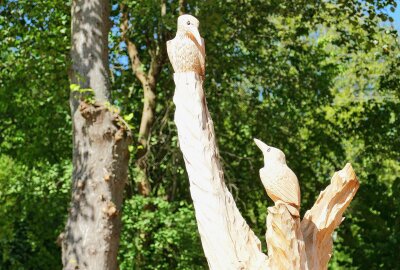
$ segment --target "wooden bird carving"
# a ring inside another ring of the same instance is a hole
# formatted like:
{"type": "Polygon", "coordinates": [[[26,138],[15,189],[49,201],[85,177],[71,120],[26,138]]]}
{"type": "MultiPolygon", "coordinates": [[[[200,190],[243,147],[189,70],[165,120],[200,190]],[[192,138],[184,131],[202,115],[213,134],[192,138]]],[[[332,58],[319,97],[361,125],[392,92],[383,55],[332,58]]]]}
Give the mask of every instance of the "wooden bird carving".
{"type": "Polygon", "coordinates": [[[279,149],[269,146],[258,139],[254,139],[255,143],[262,150],[264,157],[264,167],[260,169],[260,177],[269,197],[275,202],[280,200],[292,206],[289,210],[293,216],[299,216],[298,210],[300,207],[300,189],[297,177],[291,169],[286,164],[285,154],[279,149]]]}
{"type": "Polygon", "coordinates": [[[167,42],[167,53],[175,73],[186,72],[192,71],[200,75],[204,80],[205,72],[205,48],[204,39],[201,37],[198,29],[199,25],[199,21],[194,17],[190,15],[182,15],[178,17],[177,28],[177,32],[175,38],[167,42]]]}

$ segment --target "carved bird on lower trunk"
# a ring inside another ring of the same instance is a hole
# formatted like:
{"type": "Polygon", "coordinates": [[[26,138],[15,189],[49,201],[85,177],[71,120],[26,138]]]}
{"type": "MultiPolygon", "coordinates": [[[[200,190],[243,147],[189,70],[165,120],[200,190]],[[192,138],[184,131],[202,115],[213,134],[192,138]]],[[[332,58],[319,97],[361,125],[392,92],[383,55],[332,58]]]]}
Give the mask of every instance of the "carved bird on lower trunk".
{"type": "Polygon", "coordinates": [[[175,38],[167,42],[167,53],[175,73],[186,72],[192,71],[200,75],[204,80],[205,72],[205,48],[204,39],[201,37],[198,29],[199,25],[199,21],[194,17],[190,15],[181,15],[178,19],[177,25],[178,23],[177,32],[175,38]]]}
{"type": "Polygon", "coordinates": [[[290,213],[295,216],[299,216],[300,200],[300,189],[297,177],[291,169],[286,164],[285,154],[280,149],[269,146],[258,139],[253,139],[263,153],[264,157],[264,167],[260,171],[260,177],[268,195],[274,202],[280,200],[288,204],[290,213]]]}

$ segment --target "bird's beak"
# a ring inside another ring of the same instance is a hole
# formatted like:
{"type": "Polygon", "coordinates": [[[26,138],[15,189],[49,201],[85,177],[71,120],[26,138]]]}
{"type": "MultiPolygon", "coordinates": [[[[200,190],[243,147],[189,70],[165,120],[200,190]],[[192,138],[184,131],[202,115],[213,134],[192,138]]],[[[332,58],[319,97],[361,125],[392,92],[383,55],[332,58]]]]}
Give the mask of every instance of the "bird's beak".
{"type": "Polygon", "coordinates": [[[254,141],[256,144],[260,149],[263,153],[263,154],[267,153],[267,148],[268,150],[269,146],[260,140],[255,138],[254,137],[254,141]]]}
{"type": "Polygon", "coordinates": [[[189,35],[192,40],[197,42],[201,47],[202,45],[202,40],[200,34],[198,30],[195,26],[193,26],[189,28],[189,35]]]}

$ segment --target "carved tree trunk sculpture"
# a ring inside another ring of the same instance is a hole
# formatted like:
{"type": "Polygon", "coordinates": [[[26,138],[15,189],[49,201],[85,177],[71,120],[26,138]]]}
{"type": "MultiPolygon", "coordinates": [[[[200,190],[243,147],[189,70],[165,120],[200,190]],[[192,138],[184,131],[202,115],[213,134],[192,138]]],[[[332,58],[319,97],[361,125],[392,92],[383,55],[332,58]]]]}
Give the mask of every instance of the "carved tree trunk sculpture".
{"type": "Polygon", "coordinates": [[[263,184],[269,195],[276,204],[268,209],[266,241],[268,248],[268,256],[262,253],[260,242],[239,212],[233,199],[224,182],[224,176],[220,163],[212,120],[208,110],[203,87],[203,76],[204,66],[199,65],[204,55],[204,44],[197,31],[198,22],[193,16],[183,15],[178,18],[178,31],[175,39],[167,43],[169,57],[175,70],[174,79],[176,86],[174,100],[176,106],[175,121],[177,126],[180,146],[183,154],[190,183],[190,191],[195,209],[196,217],[203,247],[210,269],[294,269],[310,269],[315,270],[326,269],[332,250],[331,234],[342,221],[342,215],[357,191],[359,183],[350,163],[332,177],[331,183],[320,195],[315,204],[305,215],[301,223],[299,215],[299,193],[296,176],[287,171],[291,169],[285,167],[283,176],[291,179],[289,186],[276,177],[282,177],[279,166],[286,165],[284,154],[276,148],[277,159],[272,168],[261,169],[263,184]],[[268,170],[274,170],[271,175],[268,170]],[[272,185],[282,185],[277,187],[272,185]]]}
{"type": "Polygon", "coordinates": [[[224,182],[222,169],[220,165],[218,152],[215,141],[214,127],[206,105],[200,76],[192,72],[190,73],[176,73],[174,76],[176,87],[174,102],[176,104],[175,121],[178,131],[180,147],[182,151],[189,177],[191,194],[196,212],[196,217],[204,251],[211,269],[266,269],[266,257],[261,251],[261,243],[247,224],[238,210],[231,194],[228,190],[224,182]]]}

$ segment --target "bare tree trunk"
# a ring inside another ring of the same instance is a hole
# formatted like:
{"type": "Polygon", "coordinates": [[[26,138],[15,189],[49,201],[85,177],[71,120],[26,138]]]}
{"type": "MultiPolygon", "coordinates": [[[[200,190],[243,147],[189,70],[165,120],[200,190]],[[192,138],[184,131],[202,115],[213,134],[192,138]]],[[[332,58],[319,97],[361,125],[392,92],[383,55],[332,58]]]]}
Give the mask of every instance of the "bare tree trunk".
{"type": "Polygon", "coordinates": [[[128,146],[131,142],[130,131],[124,122],[109,104],[110,98],[108,53],[108,33],[110,28],[109,21],[110,8],[108,0],[96,0],[90,1],[74,0],[72,4],[72,46],[71,50],[72,66],[70,75],[71,83],[75,85],[71,94],[70,100],[73,125],[73,155],[72,196],[68,219],[64,232],[60,237],[62,241],[62,255],[63,269],[118,269],[117,258],[121,222],[120,211],[123,198],[124,185],[127,181],[129,155],[128,146]]]}
{"type": "Polygon", "coordinates": [[[137,153],[136,162],[138,170],[137,180],[138,182],[139,193],[146,196],[150,195],[151,189],[147,168],[147,163],[149,147],[149,141],[151,133],[151,129],[153,125],[154,121],[154,115],[155,107],[156,103],[155,84],[151,84],[146,80],[143,84],[144,97],[143,108],[139,131],[139,137],[138,139],[139,145],[137,153]]]}

